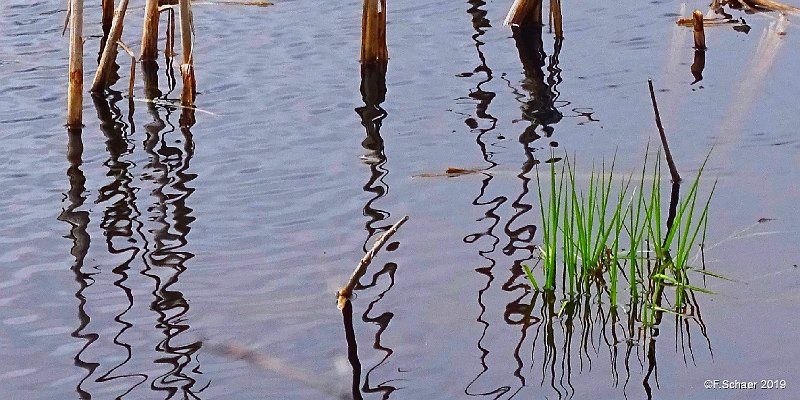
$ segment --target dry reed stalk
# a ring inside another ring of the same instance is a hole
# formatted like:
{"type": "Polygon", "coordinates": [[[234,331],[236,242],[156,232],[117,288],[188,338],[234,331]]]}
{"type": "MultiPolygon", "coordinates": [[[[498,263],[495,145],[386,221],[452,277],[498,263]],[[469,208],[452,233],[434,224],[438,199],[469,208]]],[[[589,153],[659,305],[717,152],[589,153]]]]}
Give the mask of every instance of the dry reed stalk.
{"type": "Polygon", "coordinates": [[[563,39],[562,11],[561,6],[561,0],[550,0],[550,21],[556,37],[557,38],[563,39]]]}
{"type": "Polygon", "coordinates": [[[182,48],[183,63],[180,67],[183,83],[183,88],[181,96],[181,104],[185,106],[189,106],[193,105],[196,93],[196,84],[193,66],[193,57],[192,38],[193,26],[190,0],[180,0],[179,4],[181,24],[182,48]]]}
{"type": "Polygon", "coordinates": [[[362,19],[362,34],[361,57],[361,62],[366,63],[388,61],[388,50],[386,40],[386,0],[364,0],[362,19]]]}
{"type": "Polygon", "coordinates": [[[134,91],[135,78],[136,72],[136,68],[137,60],[132,50],[126,45],[122,42],[118,41],[119,46],[122,47],[131,58],[131,63],[128,93],[129,93],[129,98],[133,99],[134,91]]]}
{"type": "Polygon", "coordinates": [[[114,12],[114,17],[105,47],[101,56],[100,62],[94,78],[91,90],[93,92],[99,92],[105,90],[108,85],[108,76],[116,59],[117,53],[117,45],[121,37],[124,25],[124,19],[129,0],[121,0],[118,7],[114,12]]]}
{"type": "Polygon", "coordinates": [[[542,0],[515,0],[510,9],[504,21],[504,25],[509,26],[524,26],[530,24],[542,25],[542,0]]]}
{"type": "Polygon", "coordinates": [[[83,74],[83,37],[82,33],[83,23],[83,0],[70,0],[70,45],[69,68],[69,80],[67,106],[67,125],[75,127],[82,125],[83,74]]]}
{"type": "MultiPolygon", "coordinates": [[[[725,25],[736,24],[740,22],[739,20],[725,18],[723,17],[715,17],[709,18],[703,17],[703,23],[704,27],[709,27],[725,25]]],[[[694,16],[686,18],[679,18],[676,22],[677,25],[688,27],[694,27],[694,16]]]]}
{"type": "Polygon", "coordinates": [[[158,33],[159,17],[158,0],[146,0],[142,38],[140,60],[145,61],[157,60],[157,52],[158,33]]]}
{"type": "Polygon", "coordinates": [[[114,16],[114,0],[102,0],[102,28],[104,33],[108,33],[111,29],[112,23],[114,16]]]}
{"type": "Polygon", "coordinates": [[[167,10],[168,14],[168,19],[166,35],[165,56],[167,58],[173,58],[176,54],[174,50],[175,36],[175,14],[174,9],[171,8],[167,10]]]}
{"type": "Polygon", "coordinates": [[[703,13],[699,10],[694,10],[693,15],[693,25],[694,37],[695,49],[702,50],[706,49],[704,28],[703,21],[703,13]]]}
{"type": "Polygon", "coordinates": [[[648,79],[648,83],[652,104],[654,110],[656,123],[666,158],[673,183],[678,183],[682,181],[676,167],[669,148],[665,132],[661,120],[656,100],[652,79],[648,79]]]}
{"type": "Polygon", "coordinates": [[[404,216],[388,230],[375,242],[370,250],[363,257],[349,279],[347,284],[338,291],[337,296],[338,300],[337,303],[338,309],[342,310],[346,302],[350,299],[353,290],[358,283],[358,279],[365,274],[367,268],[376,254],[388,240],[409,218],[408,216],[404,216]]]}

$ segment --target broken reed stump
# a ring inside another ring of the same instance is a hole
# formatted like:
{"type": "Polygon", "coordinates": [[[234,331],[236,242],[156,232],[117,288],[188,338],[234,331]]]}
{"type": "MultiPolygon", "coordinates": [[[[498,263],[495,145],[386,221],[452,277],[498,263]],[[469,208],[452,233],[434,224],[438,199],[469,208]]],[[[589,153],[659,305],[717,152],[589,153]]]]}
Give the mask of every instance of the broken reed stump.
{"type": "MultiPolygon", "coordinates": [[[[515,0],[510,9],[504,21],[504,25],[509,26],[525,26],[531,24],[538,25],[542,25],[542,0],[515,0]]],[[[552,7],[553,0],[551,0],[551,9],[552,7]]],[[[560,0],[559,2],[559,12],[560,10],[560,0]]],[[[559,14],[559,23],[560,21],[560,12],[559,14]]]]}
{"type": "Polygon", "coordinates": [[[386,41],[386,0],[364,0],[362,19],[362,33],[361,56],[361,63],[384,62],[388,60],[388,49],[386,41]]]}
{"type": "Polygon", "coordinates": [[[159,17],[158,0],[146,0],[141,47],[140,60],[145,61],[152,61],[157,59],[157,52],[158,33],[159,17]]]}
{"type": "Polygon", "coordinates": [[[550,7],[549,11],[550,17],[550,23],[553,30],[556,38],[563,39],[562,11],[561,6],[561,0],[550,0],[550,7]]]}
{"type": "Polygon", "coordinates": [[[109,34],[114,16],[114,0],[102,0],[102,29],[105,35],[109,34]]]}
{"type": "Polygon", "coordinates": [[[694,10],[693,15],[693,25],[694,37],[695,49],[700,50],[706,50],[705,40],[705,36],[703,22],[703,13],[699,10],[694,10]]]}
{"type": "Polygon", "coordinates": [[[351,297],[353,290],[358,283],[360,277],[365,274],[367,268],[376,254],[388,240],[409,218],[408,216],[404,216],[388,230],[374,243],[372,247],[362,258],[345,286],[341,288],[337,294],[337,306],[339,310],[342,310],[351,297]]]}
{"type": "Polygon", "coordinates": [[[77,127],[82,125],[82,107],[83,85],[83,37],[82,33],[83,23],[83,0],[70,0],[70,33],[69,80],[67,104],[67,125],[73,127],[77,127]]]}
{"type": "Polygon", "coordinates": [[[191,0],[180,0],[179,3],[183,61],[180,67],[182,76],[183,86],[181,97],[181,104],[184,106],[193,106],[196,94],[196,84],[193,66],[193,46],[192,37],[193,27],[191,7],[191,0]]]}
{"type": "Polygon", "coordinates": [[[114,12],[114,17],[105,47],[101,56],[100,62],[94,78],[91,90],[93,92],[100,92],[104,90],[108,87],[108,76],[115,62],[118,51],[118,43],[121,38],[124,23],[124,19],[129,0],[121,0],[118,7],[114,12]]]}
{"type": "Polygon", "coordinates": [[[648,84],[653,108],[655,115],[655,119],[664,151],[673,183],[677,183],[681,182],[681,178],[676,167],[669,148],[665,132],[661,120],[656,100],[652,79],[648,79],[648,84]]]}

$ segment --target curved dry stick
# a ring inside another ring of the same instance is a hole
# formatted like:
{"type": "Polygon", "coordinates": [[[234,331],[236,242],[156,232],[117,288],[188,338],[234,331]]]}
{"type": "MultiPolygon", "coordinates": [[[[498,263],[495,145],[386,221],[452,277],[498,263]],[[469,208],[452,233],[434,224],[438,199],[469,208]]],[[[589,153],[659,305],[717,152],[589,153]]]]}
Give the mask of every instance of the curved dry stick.
{"type": "Polygon", "coordinates": [[[361,276],[365,274],[367,268],[376,254],[388,240],[410,217],[405,216],[397,222],[376,241],[371,248],[360,261],[358,265],[350,277],[347,284],[337,293],[337,306],[339,310],[343,309],[346,302],[350,299],[353,290],[361,276]]]}

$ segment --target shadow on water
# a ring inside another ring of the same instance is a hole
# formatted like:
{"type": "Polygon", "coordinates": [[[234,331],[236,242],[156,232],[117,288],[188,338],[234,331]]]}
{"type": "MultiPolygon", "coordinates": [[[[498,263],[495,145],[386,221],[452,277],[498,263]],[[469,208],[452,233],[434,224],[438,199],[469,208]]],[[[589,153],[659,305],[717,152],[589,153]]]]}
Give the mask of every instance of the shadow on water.
{"type": "MultiPolygon", "coordinates": [[[[385,167],[387,160],[380,130],[387,113],[380,105],[384,102],[387,90],[385,80],[387,69],[387,62],[366,63],[361,65],[361,84],[360,89],[364,105],[355,109],[365,129],[366,136],[362,143],[362,147],[369,152],[361,158],[369,166],[370,176],[362,190],[373,195],[363,207],[363,215],[368,218],[365,227],[367,237],[362,247],[364,252],[368,251],[373,237],[389,228],[391,225],[375,226],[390,217],[390,213],[375,206],[374,203],[386,195],[389,188],[384,179],[389,173],[385,167]]],[[[362,367],[358,352],[355,330],[353,323],[353,305],[348,301],[342,311],[348,351],[348,357],[352,370],[352,397],[357,400],[362,399],[364,394],[380,393],[383,399],[388,399],[397,388],[391,385],[392,380],[384,381],[373,386],[369,377],[387,362],[393,353],[392,349],[381,344],[381,337],[394,316],[390,311],[372,317],[373,310],[393,286],[397,264],[390,262],[373,275],[369,284],[357,283],[355,290],[365,290],[377,286],[381,277],[387,275],[389,279],[389,285],[369,303],[361,318],[364,323],[377,325],[372,348],[384,353],[384,357],[364,374],[362,383],[362,367]]],[[[399,243],[394,242],[387,246],[386,251],[394,251],[399,243]]]]}
{"type": "MultiPolygon", "coordinates": [[[[124,396],[149,380],[151,390],[163,392],[163,398],[196,398],[208,385],[197,387],[200,370],[197,354],[202,346],[202,342],[181,340],[189,326],[186,322],[189,304],[176,285],[193,254],[185,250],[193,217],[187,200],[194,190],[188,185],[196,176],[188,172],[195,146],[189,127],[178,129],[170,122],[175,110],[148,103],[148,110],[154,121],[145,126],[146,135],[142,148],[149,157],[143,168],[132,162],[137,145],[132,137],[135,129],[133,101],[128,102],[129,112],[126,122],[118,104],[124,97],[118,92],[108,91],[106,95],[92,97],[109,155],[103,164],[109,181],[97,190],[96,204],[103,206],[99,224],[105,243],[105,250],[90,246],[90,211],[84,209],[87,196],[86,179],[82,170],[83,148],[80,130],[68,130],[69,189],[65,196],[68,203],[58,218],[72,225],[68,237],[74,242],[70,251],[75,260],[72,267],[78,286],[75,296],[79,301],[78,310],[79,326],[71,335],[85,342],[74,358],[75,365],[87,371],[76,387],[80,398],[88,399],[111,390],[120,391],[118,397],[124,396]],[[142,352],[135,352],[126,337],[137,336],[142,331],[147,332],[157,356],[142,360],[142,352]],[[134,289],[137,281],[133,276],[145,276],[156,285],[150,292],[152,299],[140,298],[143,291],[134,289]],[[156,312],[155,325],[134,322],[133,312],[156,312]],[[115,304],[121,300],[121,309],[110,322],[101,312],[92,312],[115,304]],[[105,251],[107,255],[90,268],[83,263],[89,252],[105,251]],[[112,343],[117,350],[106,348],[102,340],[108,334],[100,332],[113,332],[112,343]],[[111,279],[117,294],[110,297],[102,286],[111,279]],[[153,364],[169,366],[166,373],[140,372],[153,370],[153,364]],[[110,359],[94,355],[111,351],[118,355],[110,359]],[[110,265],[110,276],[103,264],[110,265]]],[[[145,69],[145,80],[154,98],[158,96],[156,68],[145,69]]]]}

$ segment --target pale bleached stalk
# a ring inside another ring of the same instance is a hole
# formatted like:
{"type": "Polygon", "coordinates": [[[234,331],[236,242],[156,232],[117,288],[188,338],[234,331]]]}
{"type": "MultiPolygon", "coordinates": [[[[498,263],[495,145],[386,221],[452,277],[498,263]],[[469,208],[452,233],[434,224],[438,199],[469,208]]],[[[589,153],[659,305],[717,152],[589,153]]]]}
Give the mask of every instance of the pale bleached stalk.
{"type": "Polygon", "coordinates": [[[183,62],[180,68],[183,79],[183,88],[181,98],[181,102],[184,106],[193,105],[196,91],[196,87],[195,76],[193,66],[193,44],[192,40],[193,26],[191,7],[191,0],[179,0],[181,30],[182,50],[183,62]]]}

